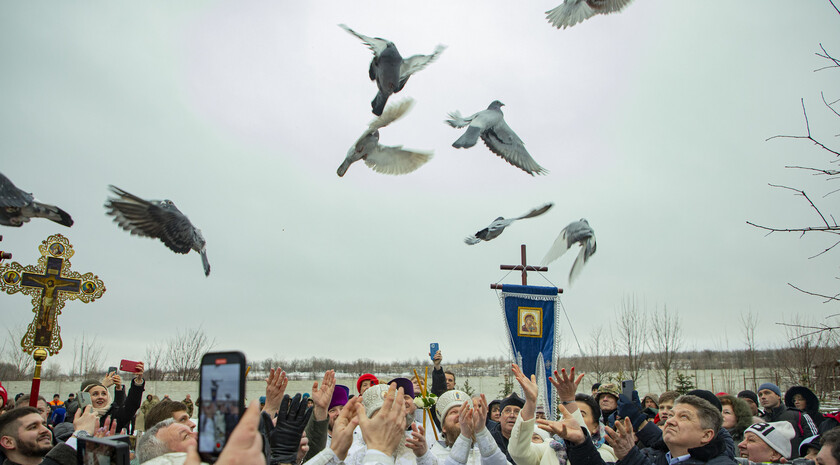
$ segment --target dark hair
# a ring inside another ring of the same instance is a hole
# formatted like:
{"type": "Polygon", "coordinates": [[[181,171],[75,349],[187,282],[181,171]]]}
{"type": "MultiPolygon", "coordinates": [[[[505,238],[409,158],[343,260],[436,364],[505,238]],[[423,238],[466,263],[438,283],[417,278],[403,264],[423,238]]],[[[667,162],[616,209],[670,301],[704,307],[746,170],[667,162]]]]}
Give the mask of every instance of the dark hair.
{"type": "MultiPolygon", "coordinates": [[[[24,406],[28,406],[30,399],[30,394],[24,394],[22,397],[21,395],[17,401],[16,399],[16,405],[17,405],[21,406],[16,408],[21,408],[24,406]]],[[[48,404],[48,402],[43,396],[39,395],[38,398],[39,401],[43,401],[48,404]]]]}
{"type": "Polygon", "coordinates": [[[16,431],[19,426],[19,421],[21,418],[31,414],[41,415],[39,411],[36,408],[27,406],[23,406],[8,411],[0,415],[0,437],[5,436],[10,436],[16,438],[17,440],[16,431]]]}
{"type": "Polygon", "coordinates": [[[452,371],[448,370],[447,370],[443,373],[447,374],[452,375],[453,379],[453,383],[454,382],[456,378],[454,373],[452,371]]]}
{"type": "Polygon", "coordinates": [[[145,428],[148,430],[160,422],[167,419],[172,418],[172,413],[180,411],[189,411],[184,403],[177,401],[166,400],[160,402],[150,409],[149,410],[145,417],[145,428]]]}
{"type": "Polygon", "coordinates": [[[597,390],[601,385],[601,383],[599,382],[597,382],[592,385],[591,390],[597,390]]]}
{"type": "Polygon", "coordinates": [[[831,447],[831,454],[836,462],[840,463],[840,428],[834,428],[821,435],[820,443],[822,447],[829,446],[831,447]]]}
{"type": "Polygon", "coordinates": [[[595,398],[590,395],[583,393],[578,393],[575,397],[575,401],[583,402],[588,405],[592,412],[593,418],[599,419],[602,415],[600,407],[598,403],[595,398]]]}

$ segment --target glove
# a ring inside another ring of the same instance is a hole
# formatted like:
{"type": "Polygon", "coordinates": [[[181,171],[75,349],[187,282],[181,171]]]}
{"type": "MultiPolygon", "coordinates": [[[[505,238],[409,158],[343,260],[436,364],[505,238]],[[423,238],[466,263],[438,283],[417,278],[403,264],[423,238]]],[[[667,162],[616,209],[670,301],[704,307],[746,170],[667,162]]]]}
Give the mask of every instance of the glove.
{"type": "Polygon", "coordinates": [[[270,417],[264,412],[264,422],[267,431],[270,452],[269,465],[296,463],[297,453],[303,432],[312,412],[312,408],[307,408],[307,402],[303,401],[300,394],[296,394],[294,398],[285,395],[278,411],[276,424],[272,429],[270,417]]]}
{"type": "Polygon", "coordinates": [[[634,431],[637,431],[639,427],[648,417],[642,413],[641,404],[640,400],[638,396],[638,392],[634,390],[633,392],[632,399],[628,399],[624,394],[619,394],[618,405],[618,410],[617,415],[622,418],[626,417],[631,419],[634,431]]]}

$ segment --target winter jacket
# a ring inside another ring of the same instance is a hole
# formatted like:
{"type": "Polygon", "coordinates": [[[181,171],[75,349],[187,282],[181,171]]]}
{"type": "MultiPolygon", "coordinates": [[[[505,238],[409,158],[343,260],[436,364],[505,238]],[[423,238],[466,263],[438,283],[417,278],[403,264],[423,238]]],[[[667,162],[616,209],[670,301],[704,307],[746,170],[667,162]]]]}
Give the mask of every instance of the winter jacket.
{"type": "Polygon", "coordinates": [[[106,414],[100,417],[100,427],[105,426],[105,421],[108,416],[113,420],[117,420],[116,432],[126,428],[134,417],[141,403],[145,386],[145,381],[141,384],[137,384],[132,379],[127,397],[125,393],[125,386],[120,389],[114,389],[114,399],[106,414]]]}
{"type": "MultiPolygon", "coordinates": [[[[638,439],[641,444],[654,450],[667,451],[667,447],[662,437],[662,430],[651,422],[649,422],[636,433],[638,439]]],[[[717,435],[723,443],[725,447],[726,455],[731,458],[737,457],[736,446],[730,434],[725,428],[721,428],[717,435]]]]}
{"type": "Polygon", "coordinates": [[[795,409],[794,401],[793,399],[796,394],[802,395],[806,402],[806,407],[803,411],[810,416],[814,424],[818,430],[825,417],[819,412],[820,403],[818,398],[815,393],[808,388],[803,386],[794,386],[786,391],[784,398],[784,404],[789,409],[795,409]]]}
{"type": "Polygon", "coordinates": [[[792,453],[792,458],[798,458],[798,454],[799,446],[803,439],[817,434],[817,429],[811,418],[808,414],[796,409],[789,409],[784,404],[780,404],[777,408],[767,408],[761,417],[767,422],[782,421],[788,421],[794,427],[795,435],[791,441],[792,453]]]}
{"type": "MultiPolygon", "coordinates": [[[[699,448],[689,449],[690,457],[679,465],[737,465],[734,459],[727,454],[727,446],[720,433],[708,444],[699,448]]],[[[623,465],[669,465],[667,457],[667,451],[652,449],[639,450],[635,445],[622,460],[618,461],[623,465]]],[[[570,463],[574,464],[599,465],[604,465],[605,463],[587,434],[587,439],[578,445],[569,445],[568,450],[570,463]]]]}

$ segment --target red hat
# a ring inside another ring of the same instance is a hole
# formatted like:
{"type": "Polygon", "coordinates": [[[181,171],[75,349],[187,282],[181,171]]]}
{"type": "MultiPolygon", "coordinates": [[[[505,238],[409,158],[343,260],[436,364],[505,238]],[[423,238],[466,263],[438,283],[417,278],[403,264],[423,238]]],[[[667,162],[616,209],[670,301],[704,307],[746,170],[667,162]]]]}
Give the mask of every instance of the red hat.
{"type": "Polygon", "coordinates": [[[369,373],[365,373],[358,378],[357,383],[356,382],[357,391],[361,393],[361,383],[367,380],[371,381],[371,384],[379,384],[378,380],[374,375],[369,373]]]}
{"type": "Polygon", "coordinates": [[[7,392],[5,388],[3,387],[1,383],[0,384],[0,399],[2,400],[2,404],[0,404],[0,408],[4,407],[7,405],[8,399],[7,392]]]}

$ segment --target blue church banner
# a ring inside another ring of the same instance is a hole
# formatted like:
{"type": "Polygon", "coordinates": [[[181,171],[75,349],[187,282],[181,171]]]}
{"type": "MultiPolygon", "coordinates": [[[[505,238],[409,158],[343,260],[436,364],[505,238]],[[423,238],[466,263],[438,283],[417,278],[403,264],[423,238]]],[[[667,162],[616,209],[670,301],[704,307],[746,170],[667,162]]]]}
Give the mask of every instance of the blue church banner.
{"type": "Polygon", "coordinates": [[[556,333],[558,325],[557,321],[558,315],[555,309],[555,304],[558,293],[557,287],[524,286],[503,284],[500,298],[504,311],[509,338],[514,357],[526,377],[536,375],[540,390],[539,404],[545,402],[547,418],[554,419],[556,415],[553,387],[548,380],[554,370],[553,363],[557,341],[556,333]]]}

